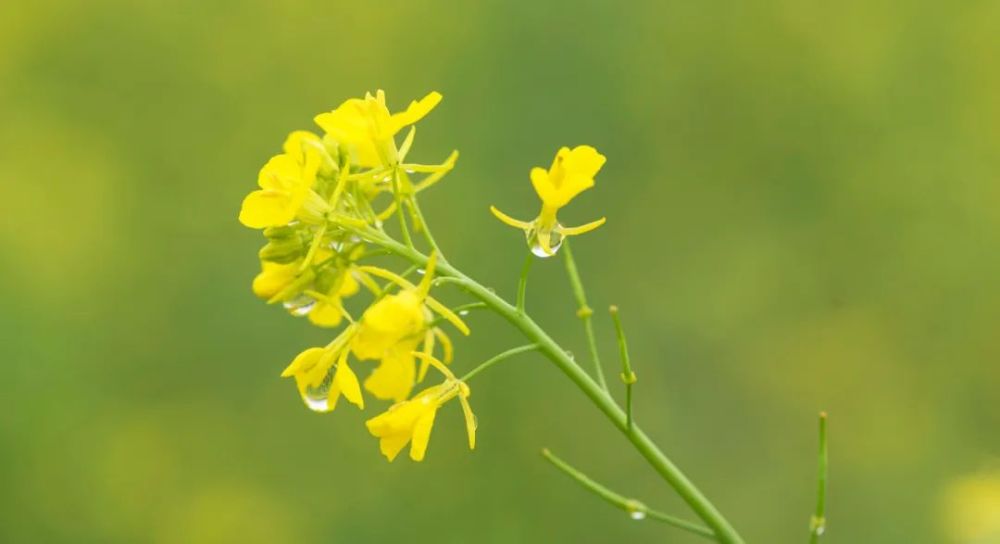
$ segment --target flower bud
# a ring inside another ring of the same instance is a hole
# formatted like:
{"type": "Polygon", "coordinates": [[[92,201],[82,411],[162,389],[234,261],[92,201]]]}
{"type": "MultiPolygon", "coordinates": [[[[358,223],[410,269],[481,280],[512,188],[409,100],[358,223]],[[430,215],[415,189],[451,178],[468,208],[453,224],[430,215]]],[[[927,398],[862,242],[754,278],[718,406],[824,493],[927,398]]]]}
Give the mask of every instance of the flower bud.
{"type": "Polygon", "coordinates": [[[258,255],[261,260],[285,264],[293,262],[306,254],[308,248],[301,238],[302,237],[296,235],[291,237],[273,239],[260,249],[258,255]]]}

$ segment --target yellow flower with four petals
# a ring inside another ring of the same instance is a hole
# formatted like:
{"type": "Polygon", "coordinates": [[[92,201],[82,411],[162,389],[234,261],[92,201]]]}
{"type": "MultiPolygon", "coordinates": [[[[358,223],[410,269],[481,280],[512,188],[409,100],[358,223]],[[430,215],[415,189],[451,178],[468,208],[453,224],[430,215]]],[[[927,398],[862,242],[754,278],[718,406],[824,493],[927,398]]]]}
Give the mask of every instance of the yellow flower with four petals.
{"type": "Polygon", "coordinates": [[[348,150],[354,162],[362,167],[391,166],[397,163],[397,150],[394,140],[395,135],[405,127],[414,124],[429,113],[440,101],[442,97],[439,92],[431,92],[419,101],[413,101],[405,111],[393,114],[387,109],[384,91],[378,90],[374,96],[368,93],[364,99],[353,98],[346,101],[334,110],[317,115],[314,120],[333,139],[348,150]]]}
{"type": "Polygon", "coordinates": [[[564,227],[557,220],[557,212],[580,193],[594,186],[594,178],[607,159],[591,146],[582,145],[574,148],[562,147],[557,153],[551,167],[547,170],[539,167],[533,168],[530,173],[531,182],[542,203],[540,215],[532,222],[520,221],[505,214],[491,205],[491,212],[504,223],[525,231],[530,246],[535,254],[541,257],[547,257],[555,254],[566,236],[579,235],[595,229],[605,223],[605,217],[578,227],[564,227]]]}
{"type": "Polygon", "coordinates": [[[319,208],[318,212],[322,212],[325,202],[312,191],[322,159],[319,148],[302,143],[310,137],[317,138],[309,133],[296,132],[291,134],[285,144],[285,152],[270,159],[260,171],[258,177],[259,190],[251,192],[243,201],[239,217],[240,222],[246,226],[258,229],[286,225],[298,217],[302,209],[310,203],[310,208],[319,208]]]}
{"type": "Polygon", "coordinates": [[[465,383],[455,377],[445,365],[431,356],[419,353],[412,355],[422,358],[439,370],[446,376],[445,382],[425,389],[410,400],[395,404],[385,412],[367,421],[366,424],[371,434],[380,439],[380,449],[389,461],[393,460],[406,445],[410,444],[410,458],[415,461],[423,461],[437,412],[441,405],[458,396],[464,413],[469,446],[471,450],[475,448],[476,432],[476,420],[468,400],[470,389],[465,383]]]}

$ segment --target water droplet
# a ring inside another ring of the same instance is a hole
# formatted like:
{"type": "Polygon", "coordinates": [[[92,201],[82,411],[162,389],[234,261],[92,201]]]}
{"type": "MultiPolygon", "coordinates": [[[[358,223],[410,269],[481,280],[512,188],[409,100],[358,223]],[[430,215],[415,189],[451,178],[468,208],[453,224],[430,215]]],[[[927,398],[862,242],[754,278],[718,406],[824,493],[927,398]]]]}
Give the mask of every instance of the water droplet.
{"type": "Polygon", "coordinates": [[[417,268],[415,271],[417,274],[422,276],[426,274],[426,270],[422,268],[417,268]]]}
{"type": "Polygon", "coordinates": [[[466,309],[464,310],[460,310],[458,313],[459,316],[465,316],[469,315],[470,311],[466,309]]]}
{"type": "Polygon", "coordinates": [[[310,297],[303,295],[283,303],[283,305],[292,315],[301,317],[308,314],[312,310],[315,305],[316,301],[310,297]]]}
{"type": "Polygon", "coordinates": [[[561,233],[561,225],[557,223],[550,229],[544,230],[530,230],[526,233],[529,246],[532,253],[536,256],[542,258],[547,258],[556,254],[564,241],[564,237],[561,233]],[[548,243],[549,253],[544,249],[540,241],[544,236],[548,243]]]}
{"type": "Polygon", "coordinates": [[[412,169],[405,169],[406,173],[411,174],[417,173],[416,172],[416,171],[412,169]]]}
{"type": "Polygon", "coordinates": [[[825,526],[818,526],[814,531],[814,533],[818,536],[822,536],[825,532],[825,526]]]}
{"type": "Polygon", "coordinates": [[[640,510],[630,511],[629,515],[632,520],[640,521],[645,519],[647,515],[645,511],[640,510]]]}
{"type": "Polygon", "coordinates": [[[335,364],[327,372],[322,382],[316,387],[311,387],[306,389],[303,396],[303,400],[310,409],[317,412],[326,412],[330,410],[329,401],[329,395],[335,372],[335,364]]]}

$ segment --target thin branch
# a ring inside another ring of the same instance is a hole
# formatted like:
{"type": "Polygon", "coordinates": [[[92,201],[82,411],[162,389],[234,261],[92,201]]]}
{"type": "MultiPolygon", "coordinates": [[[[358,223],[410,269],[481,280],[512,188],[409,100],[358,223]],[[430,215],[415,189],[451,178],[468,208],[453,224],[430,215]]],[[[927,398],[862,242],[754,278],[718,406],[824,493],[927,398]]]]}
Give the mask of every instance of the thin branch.
{"type": "Polygon", "coordinates": [[[528,251],[524,264],[522,268],[517,291],[516,306],[519,313],[525,313],[526,293],[527,281],[529,272],[533,261],[533,254],[528,251]]]}
{"type": "Polygon", "coordinates": [[[817,500],[815,512],[810,523],[810,544],[818,544],[820,537],[824,534],[826,527],[825,509],[828,472],[827,422],[827,413],[822,411],[819,415],[819,443],[817,489],[817,500]]]}
{"type": "Polygon", "coordinates": [[[631,367],[627,345],[617,306],[612,305],[609,310],[614,322],[622,367],[622,371],[620,377],[626,388],[626,408],[627,426],[628,430],[632,430],[633,424],[632,399],[633,387],[637,380],[637,376],[631,367]]]}
{"type": "Polygon", "coordinates": [[[583,322],[587,338],[589,351],[593,362],[595,378],[605,392],[609,391],[599,357],[592,321],[593,310],[587,304],[585,291],[579,276],[578,270],[568,240],[564,240],[563,244],[567,273],[578,305],[577,316],[581,318],[583,322]]]}
{"type": "Polygon", "coordinates": [[[481,372],[497,363],[525,352],[534,351],[538,349],[538,344],[529,344],[509,349],[500,353],[482,363],[464,375],[460,381],[467,381],[474,377],[481,372]]]}
{"type": "Polygon", "coordinates": [[[628,513],[631,519],[640,520],[648,518],[653,519],[715,541],[715,535],[711,529],[649,508],[643,503],[635,499],[627,498],[611,490],[595,481],[553,454],[547,449],[542,449],[542,455],[555,466],[587,489],[614,506],[628,513]]]}

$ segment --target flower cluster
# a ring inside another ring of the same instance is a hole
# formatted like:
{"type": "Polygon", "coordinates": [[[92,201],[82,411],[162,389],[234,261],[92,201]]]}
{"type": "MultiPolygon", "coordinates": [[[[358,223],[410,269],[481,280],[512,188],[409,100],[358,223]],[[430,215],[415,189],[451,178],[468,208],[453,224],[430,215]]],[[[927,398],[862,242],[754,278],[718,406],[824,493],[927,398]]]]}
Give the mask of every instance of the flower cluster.
{"type": "Polygon", "coordinates": [[[271,158],[260,170],[257,189],[245,197],[238,219],[245,226],[263,231],[266,242],[259,252],[261,271],[253,281],[253,293],[271,304],[282,304],[292,316],[304,316],[319,327],[344,327],[328,345],[303,350],[281,374],[294,379],[300,396],[310,409],[320,412],[334,411],[341,396],[363,410],[366,392],[377,399],[396,403],[366,423],[371,434],[380,439],[382,453],[391,461],[411,441],[410,458],[423,460],[437,408],[457,396],[465,413],[470,447],[475,445],[475,421],[468,403],[469,387],[446,368],[453,358],[452,340],[438,324],[449,324],[465,335],[470,330],[456,313],[431,296],[438,256],[433,253],[417,285],[404,276],[366,262],[377,254],[365,240],[365,232],[382,232],[382,223],[394,215],[410,214],[410,222],[418,231],[423,223],[414,196],[437,182],[455,166],[457,151],[440,164],[427,165],[406,162],[415,138],[415,123],[428,114],[442,98],[434,91],[397,114],[389,112],[382,90],[373,95],[347,100],[335,109],[314,117],[323,134],[296,130],[287,137],[281,153],[271,158]],[[356,320],[343,303],[365,289],[372,301],[356,320]],[[443,382],[412,394],[431,366],[443,374],[443,382]],[[362,384],[352,367],[367,362],[375,363],[362,384]],[[409,126],[409,132],[397,147],[397,135],[409,126]]]}

